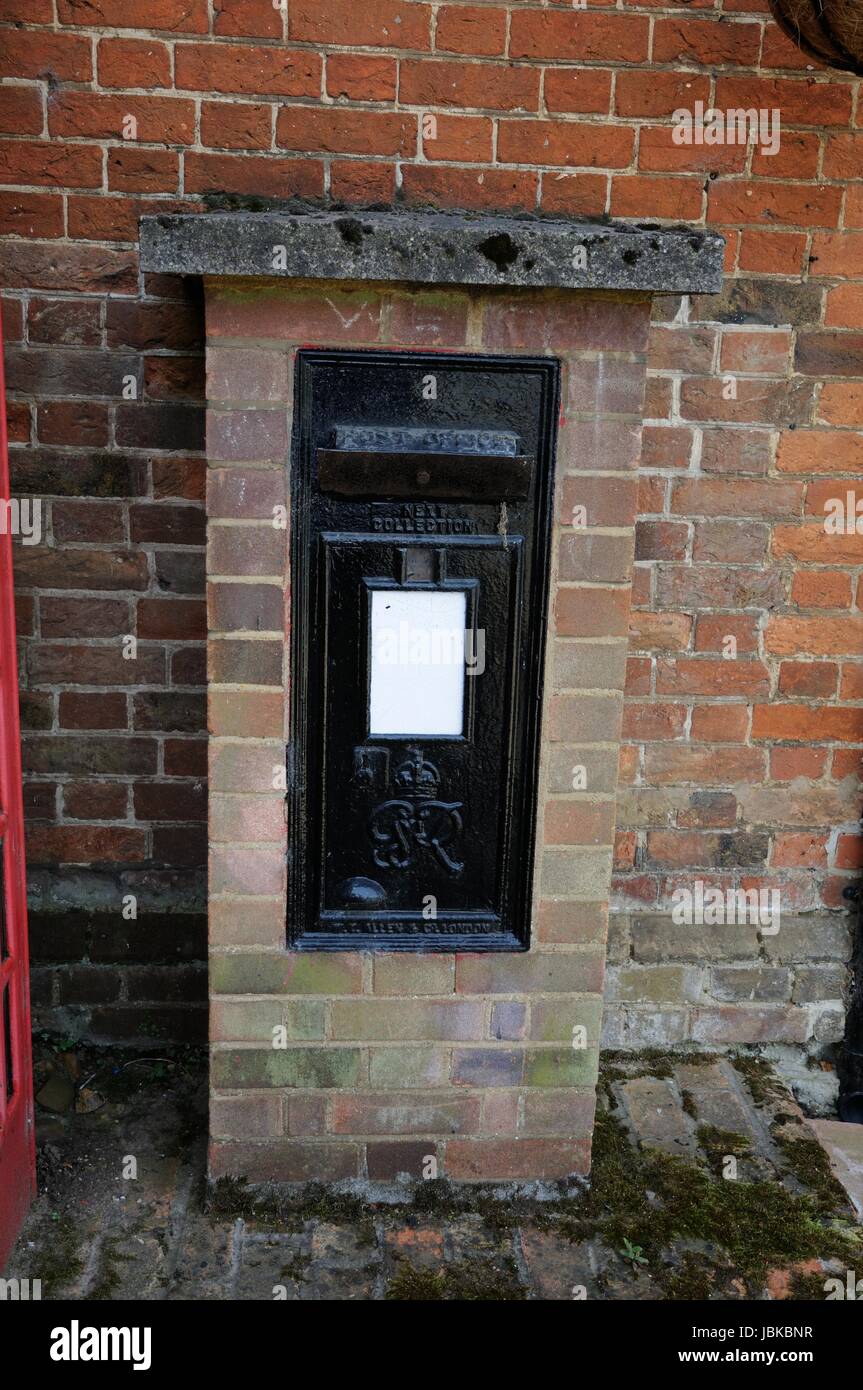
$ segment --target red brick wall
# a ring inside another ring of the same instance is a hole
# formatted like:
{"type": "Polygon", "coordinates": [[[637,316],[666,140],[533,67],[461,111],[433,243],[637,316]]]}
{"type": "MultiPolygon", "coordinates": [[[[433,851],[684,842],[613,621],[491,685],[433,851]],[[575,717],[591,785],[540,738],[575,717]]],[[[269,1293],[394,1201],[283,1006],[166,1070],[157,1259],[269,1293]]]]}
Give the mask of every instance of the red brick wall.
{"type": "MultiPolygon", "coordinates": [[[[652,968],[650,916],[665,909],[679,877],[782,884],[784,912],[813,914],[807,944],[829,930],[862,861],[856,826],[863,719],[863,536],[824,533],[823,500],[861,486],[863,375],[863,135],[853,79],[813,67],[769,19],[767,0],[510,3],[428,4],[413,0],[220,0],[0,0],[0,269],[9,370],[13,486],[46,499],[44,544],[18,548],[31,863],[51,890],[53,865],[105,865],[189,905],[203,855],[202,457],[201,307],[188,283],[137,274],[136,222],[142,212],[196,208],[238,199],[305,197],[707,222],[727,235],[729,283],[723,297],[662,305],[654,327],[643,461],[635,614],[619,824],[619,906],[637,917],[619,945],[619,966],[640,978],[652,968]],[[676,146],[670,113],[693,103],[780,108],[785,134],[774,158],[740,145],[676,146]],[[138,661],[122,660],[122,635],[139,637],[138,661]],[[738,637],[738,659],[722,659],[722,638],[738,637]],[[734,378],[737,399],[723,398],[723,378],[734,378]],[[120,394],[131,376],[138,399],[120,394]]],[[[816,1015],[798,1013],[806,994],[835,999],[837,946],[822,947],[823,976],[778,978],[757,958],[744,981],[685,975],[686,952],[666,938],[663,955],[682,958],[672,1029],[722,1035],[729,996],[770,1000],[749,1010],[752,1034],[812,1034],[816,1015]]],[[[78,871],[82,899],[96,881],[78,871]]]]}

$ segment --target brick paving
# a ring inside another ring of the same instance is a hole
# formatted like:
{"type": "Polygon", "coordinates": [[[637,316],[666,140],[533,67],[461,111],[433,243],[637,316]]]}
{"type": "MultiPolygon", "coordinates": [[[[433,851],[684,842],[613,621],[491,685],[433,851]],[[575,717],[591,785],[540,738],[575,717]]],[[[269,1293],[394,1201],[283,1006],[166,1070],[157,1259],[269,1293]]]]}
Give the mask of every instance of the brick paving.
{"type": "Polygon", "coordinates": [[[831,1188],[825,1161],[812,1167],[812,1154],[822,1153],[796,1101],[765,1065],[745,1058],[613,1055],[605,1059],[600,1091],[600,1133],[620,1137],[620,1154],[598,1140],[592,1209],[583,1184],[561,1203],[534,1200],[528,1191],[497,1201],[485,1190],[470,1197],[439,1183],[408,1190],[396,1205],[316,1187],[257,1203],[243,1184],[223,1184],[209,1196],[205,1181],[206,1079],[196,1057],[127,1065],[116,1055],[91,1079],[75,1057],[56,1055],[40,1064],[41,1076],[73,1073],[78,1107],[59,1114],[39,1111],[39,1194],[5,1276],[41,1280],[44,1299],[235,1300],[513,1299],[822,1298],[825,1280],[863,1266],[863,1233],[840,1189],[831,1188]],[[630,1190],[618,1211],[614,1206],[614,1162],[627,1182],[645,1163],[658,1182],[697,1180],[703,1205],[728,1195],[729,1162],[738,1196],[782,1193],[790,1214],[806,1193],[826,1217],[823,1239],[766,1264],[755,1279],[740,1267],[747,1257],[725,1249],[716,1234],[698,1235],[686,1226],[667,1228],[659,1251],[632,1243],[624,1233],[650,1209],[676,1200],[674,1193],[630,1190]],[[693,1293],[687,1281],[695,1268],[709,1271],[709,1286],[693,1293]],[[832,1233],[837,1224],[851,1245],[837,1256],[832,1233]]]}

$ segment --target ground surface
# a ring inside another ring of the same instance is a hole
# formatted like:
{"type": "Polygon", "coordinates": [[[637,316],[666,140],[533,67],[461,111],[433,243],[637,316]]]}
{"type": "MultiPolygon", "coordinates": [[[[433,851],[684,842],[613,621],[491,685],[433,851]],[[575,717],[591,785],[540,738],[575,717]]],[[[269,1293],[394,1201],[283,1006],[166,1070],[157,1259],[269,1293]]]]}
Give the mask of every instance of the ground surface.
{"type": "Polygon", "coordinates": [[[377,1205],[312,1187],[290,1197],[252,1194],[241,1182],[223,1182],[209,1195],[204,1182],[206,1087],[203,1059],[189,1053],[128,1065],[129,1055],[65,1051],[45,1042],[37,1068],[40,1193],[5,1275],[41,1280],[44,1299],[472,1299],[825,1299],[827,1281],[863,1267],[863,1230],[823,1151],[792,1097],[763,1063],[750,1057],[628,1055],[604,1060],[592,1185],[553,1203],[452,1190],[442,1182],[426,1182],[397,1206],[377,1205]]]}

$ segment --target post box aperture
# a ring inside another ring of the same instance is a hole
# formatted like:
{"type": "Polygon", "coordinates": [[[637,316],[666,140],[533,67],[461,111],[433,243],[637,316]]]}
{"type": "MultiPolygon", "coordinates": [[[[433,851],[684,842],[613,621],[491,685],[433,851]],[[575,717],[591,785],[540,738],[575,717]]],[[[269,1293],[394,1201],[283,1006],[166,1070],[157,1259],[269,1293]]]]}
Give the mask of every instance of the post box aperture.
{"type": "Polygon", "coordinates": [[[519,950],[529,945],[543,662],[545,655],[558,363],[548,359],[307,350],[297,357],[292,456],[291,740],[288,752],[288,932],[292,946],[313,949],[519,950]]]}

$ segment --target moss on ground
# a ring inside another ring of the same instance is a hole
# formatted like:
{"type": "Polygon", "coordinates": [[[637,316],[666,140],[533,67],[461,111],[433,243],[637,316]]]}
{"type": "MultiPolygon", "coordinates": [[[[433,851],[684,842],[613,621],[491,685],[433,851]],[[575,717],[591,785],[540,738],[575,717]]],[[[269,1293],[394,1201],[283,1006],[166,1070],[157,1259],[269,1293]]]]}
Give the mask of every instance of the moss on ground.
{"type": "Polygon", "coordinates": [[[739,1133],[722,1129],[712,1125],[700,1124],[696,1132],[699,1145],[704,1152],[710,1170],[718,1177],[724,1177],[724,1165],[727,1156],[738,1157],[744,1156],[751,1151],[751,1145],[747,1137],[739,1133]]]}
{"type": "Polygon", "coordinates": [[[801,1127],[797,1124],[786,1132],[782,1123],[775,1121],[771,1128],[773,1138],[782,1153],[789,1170],[807,1190],[823,1215],[853,1217],[853,1211],[845,1190],[833,1173],[827,1153],[816,1138],[801,1132],[801,1127]]]}
{"type": "Polygon", "coordinates": [[[527,1294],[519,1282],[514,1262],[505,1261],[499,1266],[483,1261],[466,1260],[447,1264],[439,1270],[419,1268],[406,1261],[401,1262],[384,1295],[387,1300],[414,1301],[523,1301],[527,1294]]]}

